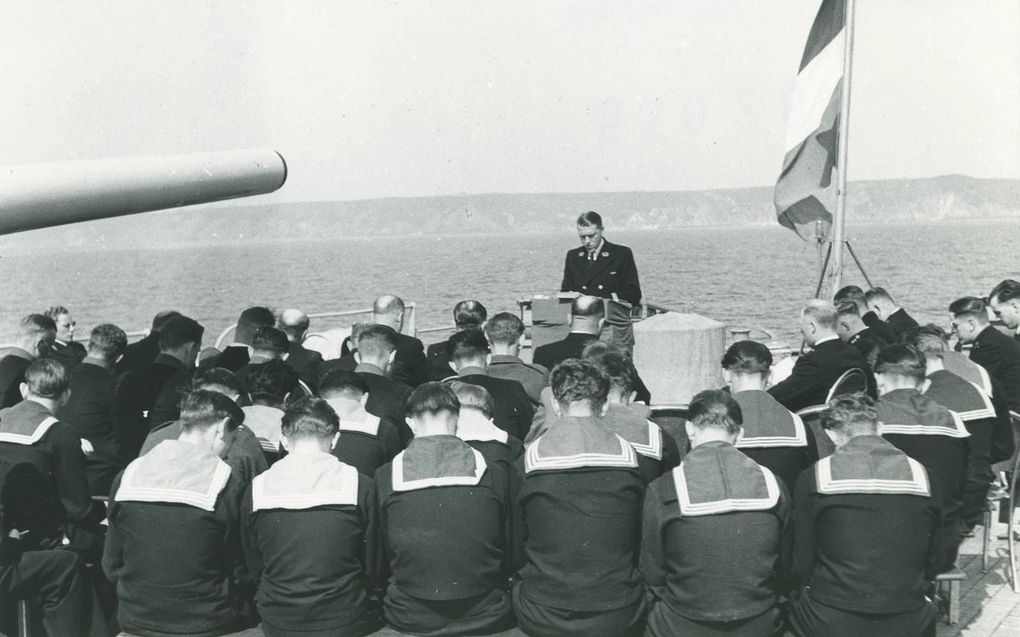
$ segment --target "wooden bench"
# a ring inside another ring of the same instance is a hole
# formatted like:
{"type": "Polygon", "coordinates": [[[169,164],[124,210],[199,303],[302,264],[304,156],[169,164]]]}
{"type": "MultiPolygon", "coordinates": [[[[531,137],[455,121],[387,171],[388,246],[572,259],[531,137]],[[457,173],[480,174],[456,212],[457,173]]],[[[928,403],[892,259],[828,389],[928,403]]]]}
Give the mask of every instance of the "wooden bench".
{"type": "Polygon", "coordinates": [[[959,622],[960,616],[960,602],[961,584],[966,578],[966,574],[961,570],[954,566],[954,568],[946,572],[939,574],[935,579],[935,585],[938,593],[947,603],[947,607],[948,625],[955,625],[959,622]],[[943,593],[948,587],[948,597],[943,593]]]}

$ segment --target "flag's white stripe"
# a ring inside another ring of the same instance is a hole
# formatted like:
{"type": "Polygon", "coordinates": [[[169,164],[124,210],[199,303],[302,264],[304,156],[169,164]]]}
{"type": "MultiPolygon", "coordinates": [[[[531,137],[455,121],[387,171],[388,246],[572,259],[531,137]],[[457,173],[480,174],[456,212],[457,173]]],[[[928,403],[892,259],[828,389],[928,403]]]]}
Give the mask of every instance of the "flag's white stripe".
{"type": "Polygon", "coordinates": [[[788,153],[800,144],[817,129],[832,98],[835,89],[842,77],[843,55],[845,36],[845,30],[841,30],[839,34],[817,55],[808,64],[797,76],[783,152],[788,153]]]}

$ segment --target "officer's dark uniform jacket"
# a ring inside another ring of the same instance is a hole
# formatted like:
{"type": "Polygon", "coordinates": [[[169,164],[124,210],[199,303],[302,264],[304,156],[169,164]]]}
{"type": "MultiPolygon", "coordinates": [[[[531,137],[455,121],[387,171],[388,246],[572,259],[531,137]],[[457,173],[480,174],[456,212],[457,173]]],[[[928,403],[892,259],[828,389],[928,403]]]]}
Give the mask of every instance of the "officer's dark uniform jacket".
{"type": "Polygon", "coordinates": [[[998,422],[996,411],[991,399],[981,388],[946,370],[938,370],[929,375],[924,391],[925,395],[958,415],[963,422],[970,436],[968,440],[968,460],[967,481],[963,496],[961,518],[966,522],[974,522],[984,511],[988,487],[994,476],[990,468],[991,441],[998,422]]]}
{"type": "MultiPolygon", "coordinates": [[[[794,576],[806,587],[798,603],[814,605],[819,615],[826,615],[826,606],[854,613],[879,614],[908,614],[923,608],[930,580],[942,570],[941,519],[938,490],[925,467],[879,436],[856,436],[799,477],[794,496],[795,543],[793,565],[794,576]]],[[[869,633],[887,635],[909,634],[895,629],[898,620],[894,616],[885,618],[887,630],[869,633]]]]}
{"type": "Polygon", "coordinates": [[[733,393],[732,397],[740,405],[743,416],[743,429],[736,442],[736,448],[761,465],[767,468],[783,482],[788,491],[792,492],[797,476],[819,459],[813,432],[806,426],[801,418],[784,407],[766,391],[748,390],[733,393]]]}
{"type": "Polygon", "coordinates": [[[634,305],[639,303],[642,295],[637,270],[632,251],[628,247],[611,243],[604,238],[595,260],[589,260],[587,251],[583,247],[568,251],[566,255],[561,290],[610,299],[615,292],[620,298],[634,305]]]}
{"type": "Polygon", "coordinates": [[[342,418],[340,422],[340,438],[331,453],[343,463],[353,466],[358,472],[371,477],[379,467],[391,461],[394,456],[403,449],[396,429],[393,425],[370,413],[363,411],[355,417],[342,418]]]}
{"type": "Polygon", "coordinates": [[[69,425],[58,420],[43,406],[33,401],[25,400],[10,408],[0,409],[0,459],[9,469],[23,463],[33,466],[48,484],[40,486],[41,492],[50,495],[56,493],[60,503],[48,502],[44,506],[46,514],[32,518],[46,528],[33,528],[30,540],[45,548],[48,540],[58,539],[63,532],[62,525],[68,522],[83,528],[92,527],[102,519],[100,512],[92,506],[86,476],[86,460],[81,448],[80,440],[69,425]]]}
{"type": "Polygon", "coordinates": [[[754,462],[728,442],[710,442],[694,448],[677,468],[650,484],[644,502],[641,571],[657,603],[648,620],[651,634],[680,634],[669,619],[674,614],[697,621],[728,622],[755,616],[774,608],[784,570],[789,567],[792,534],[791,505],[786,489],[772,472],[754,462]]]}
{"type": "Polygon", "coordinates": [[[405,420],[405,407],[407,399],[412,391],[411,387],[385,375],[382,369],[374,365],[366,363],[360,363],[353,369],[369,386],[369,396],[365,407],[368,412],[394,424],[397,428],[402,447],[406,446],[413,435],[405,420]]]}
{"type": "Polygon", "coordinates": [[[380,560],[377,537],[374,487],[371,480],[327,453],[288,455],[254,480],[243,498],[241,528],[249,571],[258,584],[256,601],[266,635],[319,634],[360,636],[373,632],[381,626],[381,617],[369,596],[379,572],[380,560]]]}
{"type": "Polygon", "coordinates": [[[654,422],[641,416],[627,405],[616,403],[608,403],[606,413],[599,418],[604,426],[630,443],[638,455],[639,471],[646,482],[650,482],[677,466],[681,462],[677,443],[673,437],[654,422]]]}
{"type": "Polygon", "coordinates": [[[501,468],[487,463],[481,453],[451,434],[415,438],[407,448],[375,473],[383,550],[391,573],[384,603],[384,613],[387,624],[403,632],[432,635],[449,634],[485,634],[509,628],[513,623],[513,613],[507,588],[515,563],[515,523],[509,478],[501,468]]]}
{"type": "Polygon", "coordinates": [[[119,602],[118,619],[123,631],[139,635],[219,635],[237,625],[243,598],[247,595],[246,573],[239,533],[239,506],[244,487],[232,474],[230,467],[207,449],[180,440],[167,440],[130,464],[114,481],[108,514],[109,526],[102,563],[107,577],[115,584],[119,602]]]}
{"type": "Polygon", "coordinates": [[[114,392],[119,379],[100,362],[87,356],[70,374],[69,386],[71,393],[67,403],[57,411],[58,415],[71,426],[77,436],[87,440],[92,444],[94,452],[88,456],[86,468],[91,494],[107,496],[114,476],[124,467],[121,455],[117,429],[117,413],[114,401],[114,392]]]}
{"type": "Polygon", "coordinates": [[[960,513],[967,476],[968,432],[959,416],[918,391],[911,389],[899,389],[883,395],[877,404],[881,435],[899,449],[925,466],[933,481],[938,483],[941,500],[944,529],[943,545],[950,558],[947,568],[955,561],[955,553],[961,540],[960,513]]]}
{"type": "Polygon", "coordinates": [[[523,461],[525,479],[518,500],[525,522],[525,562],[520,571],[519,595],[534,604],[572,611],[610,611],[639,603],[643,594],[643,585],[637,568],[641,512],[646,483],[640,472],[637,452],[625,439],[609,431],[595,418],[564,417],[526,449],[523,461]]]}

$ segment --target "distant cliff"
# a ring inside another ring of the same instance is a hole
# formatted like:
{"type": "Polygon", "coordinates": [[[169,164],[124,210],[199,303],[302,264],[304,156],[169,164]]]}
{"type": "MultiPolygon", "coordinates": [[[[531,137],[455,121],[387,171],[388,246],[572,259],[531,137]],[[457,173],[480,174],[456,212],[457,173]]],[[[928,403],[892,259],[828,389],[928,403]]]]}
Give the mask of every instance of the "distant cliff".
{"type": "MultiPolygon", "coordinates": [[[[173,244],[373,237],[380,235],[458,234],[522,232],[561,232],[572,224],[578,213],[589,209],[601,212],[614,228],[641,229],[667,229],[687,227],[734,226],[776,223],[770,187],[674,192],[491,194],[267,204],[249,203],[198,207],[85,223],[0,237],[0,251],[20,251],[53,246],[84,247],[164,246],[173,244]]],[[[976,220],[1020,216],[1020,180],[981,179],[954,175],[931,178],[852,182],[848,207],[852,224],[911,221],[976,220]]]]}

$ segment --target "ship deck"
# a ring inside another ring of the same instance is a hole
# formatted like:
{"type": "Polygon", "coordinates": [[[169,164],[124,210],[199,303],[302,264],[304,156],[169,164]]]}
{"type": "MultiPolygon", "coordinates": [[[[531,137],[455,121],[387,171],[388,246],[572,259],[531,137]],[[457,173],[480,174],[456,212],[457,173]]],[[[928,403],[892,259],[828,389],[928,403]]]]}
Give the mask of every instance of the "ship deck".
{"type": "Polygon", "coordinates": [[[1014,637],[1020,634],[1020,594],[1014,593],[1009,585],[1007,571],[1009,566],[1005,539],[997,539],[1006,533],[1006,524],[994,522],[992,526],[992,536],[989,549],[988,573],[981,573],[982,527],[977,527],[975,537],[968,538],[961,547],[957,565],[968,576],[961,584],[960,622],[954,626],[947,625],[945,615],[938,619],[937,630],[938,637],[1014,637]]]}

